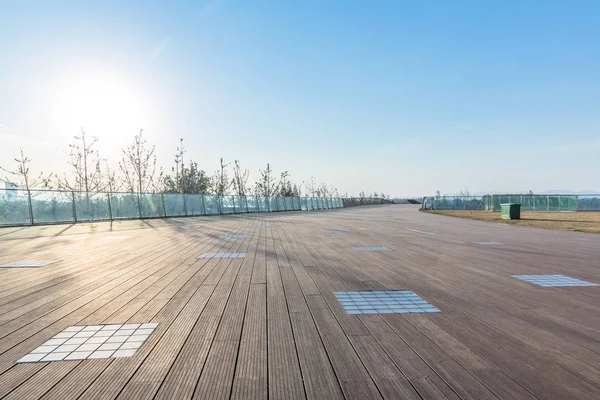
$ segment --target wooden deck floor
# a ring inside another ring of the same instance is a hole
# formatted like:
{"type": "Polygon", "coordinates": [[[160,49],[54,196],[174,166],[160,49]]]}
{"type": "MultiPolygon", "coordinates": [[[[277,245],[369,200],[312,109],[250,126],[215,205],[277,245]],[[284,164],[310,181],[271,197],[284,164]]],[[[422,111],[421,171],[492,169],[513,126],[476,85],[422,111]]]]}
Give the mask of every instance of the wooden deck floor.
{"type": "Polygon", "coordinates": [[[510,277],[517,274],[560,274],[600,284],[600,236],[517,227],[423,214],[411,206],[389,205],[316,212],[303,212],[135,222],[133,228],[109,232],[105,225],[42,228],[0,229],[0,263],[29,259],[61,259],[59,263],[36,269],[0,269],[0,397],[10,399],[362,399],[600,399],[600,287],[542,288],[510,277]],[[14,362],[70,325],[159,322],[159,326],[132,358],[18,364],[14,362]],[[413,314],[347,315],[333,291],[409,289],[440,309],[441,313],[413,314]],[[247,252],[245,259],[196,259],[202,252],[247,252]],[[356,252],[351,247],[386,246],[387,252],[356,252]],[[247,238],[218,239],[221,233],[247,233],[247,238]],[[497,246],[476,245],[480,241],[504,242],[497,246]],[[347,231],[350,235],[328,236],[329,231],[347,231]]]}

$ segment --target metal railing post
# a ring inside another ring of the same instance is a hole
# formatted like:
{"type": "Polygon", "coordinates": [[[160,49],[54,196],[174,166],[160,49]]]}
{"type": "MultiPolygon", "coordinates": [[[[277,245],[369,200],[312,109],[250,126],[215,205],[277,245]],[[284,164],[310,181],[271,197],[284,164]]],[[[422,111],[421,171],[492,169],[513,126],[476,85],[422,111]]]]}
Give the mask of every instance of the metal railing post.
{"type": "Polygon", "coordinates": [[[30,224],[33,225],[34,225],[34,219],[32,205],[31,194],[29,189],[27,189],[28,201],[29,214],[30,224]]]}
{"type": "Polygon", "coordinates": [[[112,221],[113,219],[112,214],[112,210],[110,196],[110,192],[107,193],[108,206],[109,216],[109,220],[112,221]]]}
{"type": "Polygon", "coordinates": [[[186,217],[188,216],[186,200],[185,193],[182,193],[183,201],[184,212],[186,217]]]}
{"type": "Polygon", "coordinates": [[[77,218],[75,202],[75,198],[74,191],[71,192],[72,196],[72,208],[73,220],[76,224],[77,221],[77,218]]]}
{"type": "Polygon", "coordinates": [[[161,198],[161,202],[163,207],[163,216],[166,218],[167,217],[165,203],[164,198],[164,194],[162,193],[160,194],[161,198]]]}
{"type": "Polygon", "coordinates": [[[203,215],[207,215],[205,204],[204,198],[204,194],[201,194],[201,201],[202,205],[203,215]]]}
{"type": "Polygon", "coordinates": [[[140,201],[140,193],[136,193],[137,197],[138,211],[139,219],[142,219],[141,202],[140,201]]]}

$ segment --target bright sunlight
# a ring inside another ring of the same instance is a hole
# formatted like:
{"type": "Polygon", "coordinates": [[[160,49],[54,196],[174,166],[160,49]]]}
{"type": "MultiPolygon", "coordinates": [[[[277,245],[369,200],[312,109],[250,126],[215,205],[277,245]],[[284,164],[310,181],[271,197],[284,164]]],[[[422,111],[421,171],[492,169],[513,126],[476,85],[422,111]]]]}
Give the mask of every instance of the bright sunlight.
{"type": "Polygon", "coordinates": [[[113,72],[82,73],[69,77],[60,84],[55,94],[52,110],[53,128],[59,131],[77,132],[81,127],[102,134],[103,139],[114,140],[123,132],[135,132],[143,126],[143,122],[148,118],[148,111],[143,98],[136,90],[130,80],[119,76],[113,72]]]}

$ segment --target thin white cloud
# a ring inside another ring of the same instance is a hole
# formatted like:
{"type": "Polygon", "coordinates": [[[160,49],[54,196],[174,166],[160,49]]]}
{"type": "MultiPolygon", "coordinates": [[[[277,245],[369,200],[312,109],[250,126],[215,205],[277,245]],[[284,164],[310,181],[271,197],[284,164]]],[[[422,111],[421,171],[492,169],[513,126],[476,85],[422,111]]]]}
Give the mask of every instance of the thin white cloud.
{"type": "Polygon", "coordinates": [[[166,48],[169,44],[172,38],[172,36],[167,36],[160,41],[160,43],[155,46],[151,53],[151,59],[153,60],[157,59],[160,55],[166,48]]]}
{"type": "Polygon", "coordinates": [[[472,126],[468,124],[461,124],[457,126],[459,127],[459,128],[467,130],[472,130],[472,126]]]}

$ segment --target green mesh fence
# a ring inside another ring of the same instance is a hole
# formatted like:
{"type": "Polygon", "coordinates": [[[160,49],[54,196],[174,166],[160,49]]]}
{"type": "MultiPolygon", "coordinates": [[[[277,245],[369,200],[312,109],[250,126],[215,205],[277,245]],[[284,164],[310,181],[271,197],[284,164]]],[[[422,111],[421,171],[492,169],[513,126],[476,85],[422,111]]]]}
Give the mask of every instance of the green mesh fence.
{"type": "Polygon", "coordinates": [[[600,211],[600,195],[540,195],[518,194],[493,194],[495,195],[473,196],[452,196],[424,197],[422,205],[422,209],[455,210],[476,210],[501,211],[501,204],[508,203],[514,203],[521,204],[521,211],[530,212],[565,212],[588,211],[600,211]]]}

